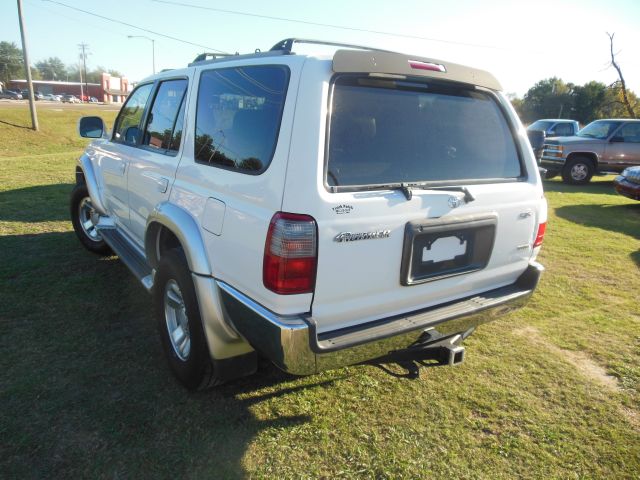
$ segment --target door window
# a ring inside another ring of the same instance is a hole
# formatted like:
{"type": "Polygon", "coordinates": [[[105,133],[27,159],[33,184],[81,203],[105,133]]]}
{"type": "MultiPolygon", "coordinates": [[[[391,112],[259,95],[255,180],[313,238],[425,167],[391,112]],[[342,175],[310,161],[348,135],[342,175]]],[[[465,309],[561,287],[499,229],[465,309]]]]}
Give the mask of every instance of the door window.
{"type": "Polygon", "coordinates": [[[628,123],[621,128],[616,134],[616,137],[621,137],[624,143],[640,143],[640,123],[628,123]]]}
{"type": "MultiPolygon", "coordinates": [[[[187,87],[187,79],[177,79],[162,82],[159,87],[155,96],[147,121],[146,127],[142,141],[142,145],[152,150],[164,153],[175,154],[179,146],[179,142],[173,141],[176,128],[177,120],[185,95],[187,87]]],[[[182,129],[182,125],[180,125],[180,132],[182,129]]]]}
{"type": "Polygon", "coordinates": [[[573,134],[573,129],[571,125],[566,123],[560,123],[555,126],[554,131],[555,135],[558,136],[569,136],[573,134]]]}
{"type": "Polygon", "coordinates": [[[138,139],[140,130],[140,125],[147,102],[154,84],[147,84],[138,87],[131,95],[121,110],[115,123],[114,130],[113,141],[130,145],[135,145],[138,139]]]}

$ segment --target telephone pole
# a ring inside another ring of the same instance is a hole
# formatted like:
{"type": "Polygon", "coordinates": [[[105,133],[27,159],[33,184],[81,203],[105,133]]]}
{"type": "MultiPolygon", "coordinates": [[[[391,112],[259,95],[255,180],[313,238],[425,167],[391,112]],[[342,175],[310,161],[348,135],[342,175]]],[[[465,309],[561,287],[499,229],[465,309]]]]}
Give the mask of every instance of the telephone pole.
{"type": "MultiPolygon", "coordinates": [[[[83,62],[84,73],[85,85],[85,89],[87,100],[89,99],[88,86],[87,74],[86,65],[86,56],[85,49],[89,48],[88,47],[88,44],[84,43],[77,45],[81,48],[82,52],[81,54],[83,62]]],[[[80,101],[83,101],[82,97],[80,101]]],[[[82,84],[82,79],[81,82],[82,84]]]]}
{"type": "Polygon", "coordinates": [[[30,68],[26,38],[26,33],[23,18],[21,0],[17,0],[18,13],[19,17],[19,22],[21,34],[22,46],[25,69],[28,86],[29,100],[32,124],[32,129],[38,132],[39,127],[35,103],[33,85],[30,68]]]}

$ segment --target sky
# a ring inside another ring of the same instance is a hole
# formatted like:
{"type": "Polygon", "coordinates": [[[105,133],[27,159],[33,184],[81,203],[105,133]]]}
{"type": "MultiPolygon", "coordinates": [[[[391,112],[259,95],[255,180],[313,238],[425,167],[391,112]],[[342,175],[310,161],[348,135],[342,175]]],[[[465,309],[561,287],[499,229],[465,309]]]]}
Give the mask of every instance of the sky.
{"type": "MultiPolygon", "coordinates": [[[[490,71],[498,78],[506,92],[521,96],[539,80],[555,76],[577,85],[594,80],[609,84],[617,80],[617,72],[611,67],[608,32],[615,32],[614,49],[629,88],[640,94],[640,0],[538,0],[534,1],[510,0],[323,0],[319,2],[236,0],[175,0],[179,5],[150,0],[22,0],[31,63],[56,55],[68,64],[78,62],[80,42],[89,44],[88,69],[100,66],[121,71],[132,82],[138,81],[152,73],[152,41],[142,38],[128,38],[128,35],[142,35],[154,39],[156,70],[185,67],[201,51],[219,50],[232,53],[250,53],[256,49],[267,50],[280,40],[290,37],[309,38],[371,46],[472,66],[490,71]],[[128,23],[132,26],[115,23],[68,8],[62,4],[128,23]],[[200,45],[187,44],[137,29],[149,30],[200,45]],[[219,10],[217,11],[188,7],[187,3],[219,10]],[[355,30],[316,25],[310,23],[347,27],[355,30]],[[264,16],[291,19],[299,22],[270,19],[264,16]],[[228,11],[251,13],[257,17],[235,14],[228,11]]],[[[16,0],[0,0],[3,8],[0,18],[0,41],[20,42],[16,0]]]]}

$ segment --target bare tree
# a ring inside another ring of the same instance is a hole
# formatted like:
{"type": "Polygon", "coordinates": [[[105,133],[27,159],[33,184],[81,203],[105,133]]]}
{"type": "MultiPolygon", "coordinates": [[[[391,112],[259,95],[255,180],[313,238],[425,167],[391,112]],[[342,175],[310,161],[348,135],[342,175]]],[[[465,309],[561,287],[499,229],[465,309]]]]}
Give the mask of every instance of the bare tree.
{"type": "Polygon", "coordinates": [[[610,34],[606,32],[610,40],[611,65],[615,68],[618,73],[620,80],[622,93],[625,106],[630,117],[635,119],[636,117],[634,110],[631,105],[627,93],[626,84],[623,76],[622,71],[618,64],[616,63],[613,45],[613,40],[615,33],[610,34]]]}

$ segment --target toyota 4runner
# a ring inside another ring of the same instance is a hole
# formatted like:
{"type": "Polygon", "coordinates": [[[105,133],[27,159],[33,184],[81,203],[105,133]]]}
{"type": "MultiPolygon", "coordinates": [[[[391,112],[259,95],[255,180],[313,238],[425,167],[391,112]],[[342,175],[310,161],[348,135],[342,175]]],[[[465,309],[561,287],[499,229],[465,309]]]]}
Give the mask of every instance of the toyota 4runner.
{"type": "Polygon", "coordinates": [[[293,53],[304,42],[288,38],[267,52],[211,58],[203,55],[186,68],[162,72],[139,83],[122,108],[110,134],[98,116],[80,119],[80,135],[95,139],[78,161],[70,211],[75,232],[86,249],[103,255],[114,251],[153,296],[154,310],[170,369],[187,388],[202,388],[255,372],[258,353],[288,372],[300,375],[371,360],[430,359],[449,364],[460,363],[465,353],[460,343],[479,325],[522,305],[535,289],[543,267],[535,262],[545,231],[547,210],[537,166],[524,130],[495,78],[486,72],[428,58],[333,43],[331,55],[293,53]]]}

